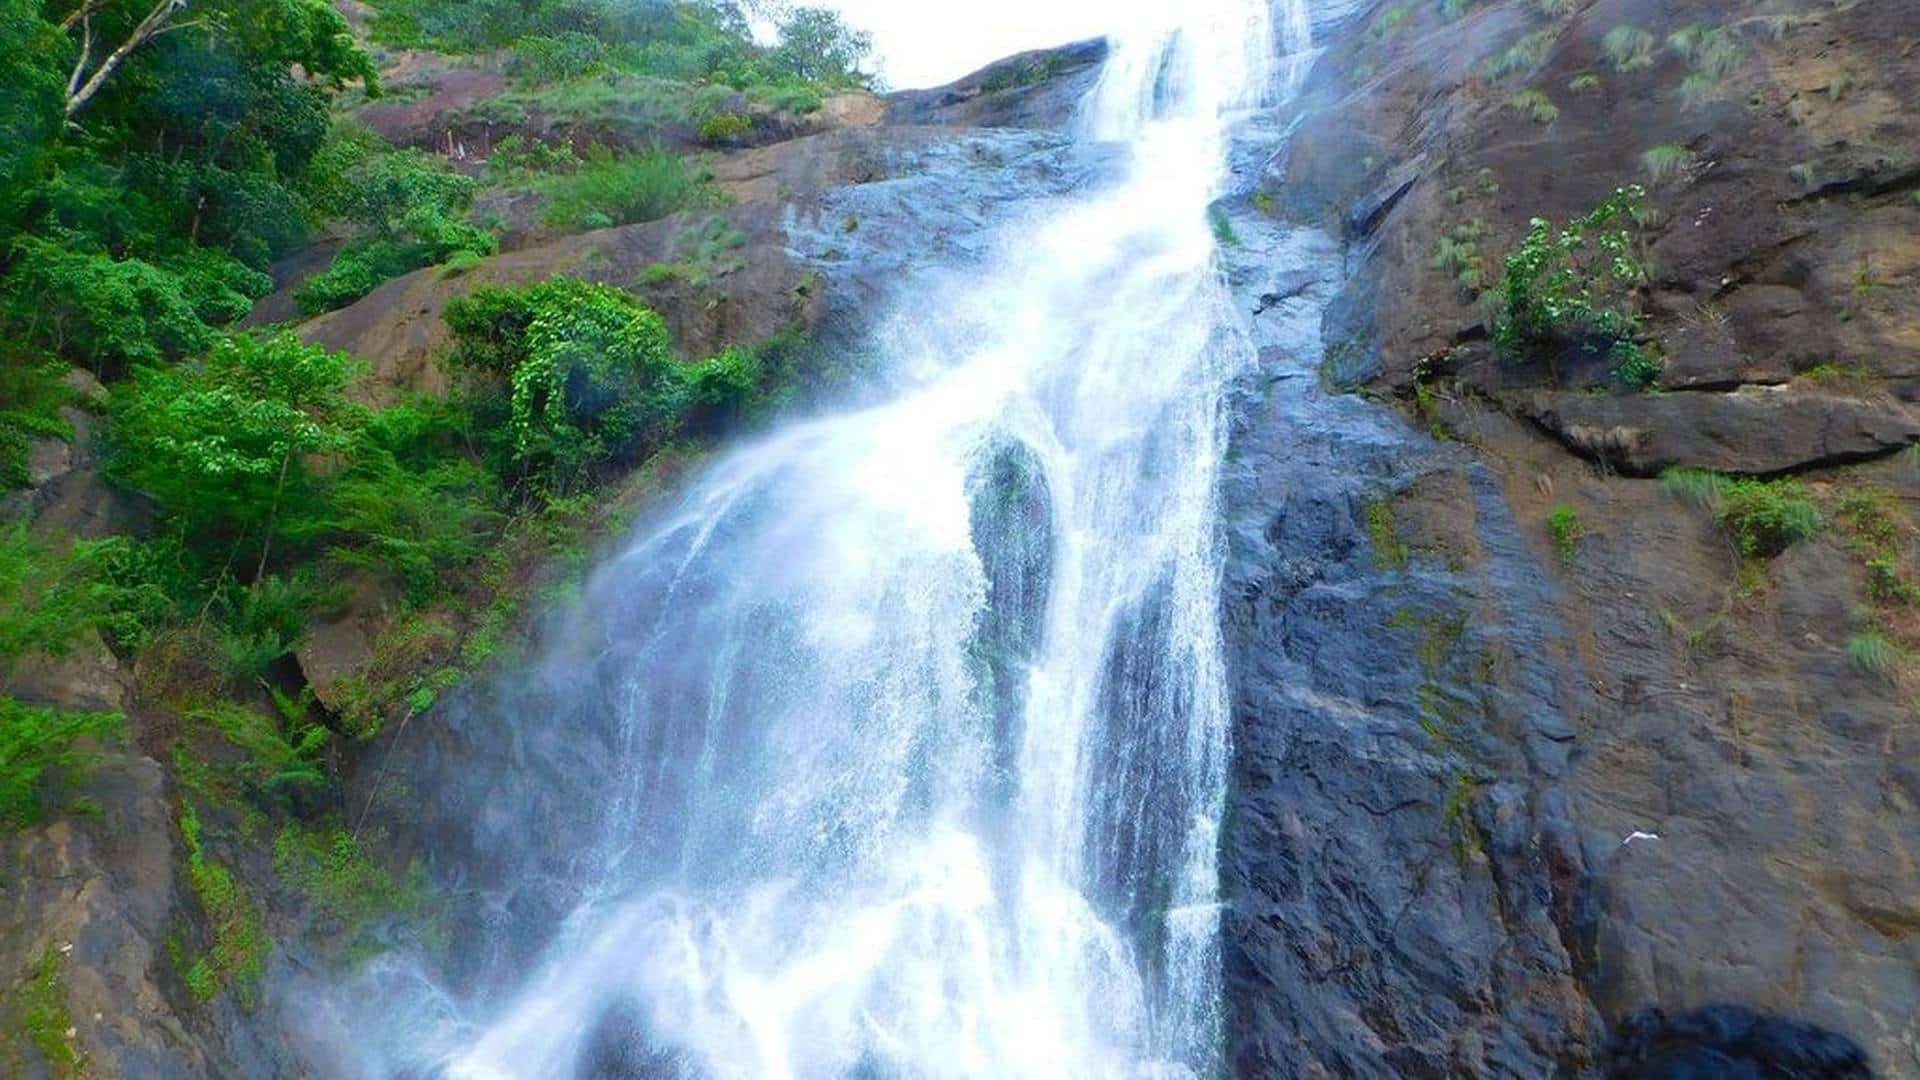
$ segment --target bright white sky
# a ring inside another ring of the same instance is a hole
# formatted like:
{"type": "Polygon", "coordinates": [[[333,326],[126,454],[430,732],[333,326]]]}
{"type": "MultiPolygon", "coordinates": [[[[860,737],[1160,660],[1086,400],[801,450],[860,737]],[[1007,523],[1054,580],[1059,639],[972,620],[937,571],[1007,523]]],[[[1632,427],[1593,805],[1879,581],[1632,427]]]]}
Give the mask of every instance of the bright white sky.
{"type": "Polygon", "coordinates": [[[1004,56],[1025,50],[1058,45],[1099,35],[1113,28],[1117,0],[969,0],[963,4],[947,0],[805,0],[839,10],[849,23],[874,33],[878,65],[892,90],[943,85],[1004,56]]]}

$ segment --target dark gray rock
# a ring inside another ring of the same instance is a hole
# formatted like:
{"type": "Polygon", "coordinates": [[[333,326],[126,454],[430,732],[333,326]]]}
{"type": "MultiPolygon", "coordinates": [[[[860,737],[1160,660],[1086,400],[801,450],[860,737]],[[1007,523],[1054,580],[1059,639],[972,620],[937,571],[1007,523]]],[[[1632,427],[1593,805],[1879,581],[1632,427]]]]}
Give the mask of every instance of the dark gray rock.
{"type": "Polygon", "coordinates": [[[1920,413],[1900,401],[1837,395],[1795,387],[1748,387],[1728,393],[1697,392],[1656,395],[1612,395],[1541,391],[1512,399],[1511,408],[1553,434],[1575,452],[1633,476],[1653,476],[1670,467],[1685,466],[1740,473],[1773,474],[1860,461],[1891,454],[1920,439],[1920,413]]]}

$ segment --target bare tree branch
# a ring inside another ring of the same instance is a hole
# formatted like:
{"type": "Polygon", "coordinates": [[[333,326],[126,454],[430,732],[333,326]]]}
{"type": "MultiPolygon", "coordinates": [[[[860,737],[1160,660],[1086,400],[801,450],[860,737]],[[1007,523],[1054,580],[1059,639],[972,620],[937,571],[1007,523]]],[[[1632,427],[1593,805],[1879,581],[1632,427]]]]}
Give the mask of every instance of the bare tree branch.
{"type": "MultiPolygon", "coordinates": [[[[97,95],[107,81],[128,56],[162,31],[175,15],[186,8],[188,0],[157,0],[155,5],[119,46],[112,51],[77,89],[69,89],[64,113],[69,120],[97,95]]],[[[81,66],[75,70],[76,81],[91,50],[89,32],[88,47],[82,49],[81,66]]],[[[82,24],[90,28],[90,20],[83,17],[82,24]]]]}

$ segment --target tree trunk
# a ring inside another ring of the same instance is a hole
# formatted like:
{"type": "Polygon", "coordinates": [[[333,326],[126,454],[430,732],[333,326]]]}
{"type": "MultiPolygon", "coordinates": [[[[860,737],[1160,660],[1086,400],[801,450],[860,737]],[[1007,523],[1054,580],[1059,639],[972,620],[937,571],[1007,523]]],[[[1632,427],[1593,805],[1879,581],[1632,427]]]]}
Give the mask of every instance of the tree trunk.
{"type": "Polygon", "coordinates": [[[186,7],[187,0],[157,0],[156,4],[134,28],[123,42],[109,54],[85,81],[81,80],[91,53],[90,6],[83,5],[78,18],[83,27],[83,47],[70,81],[65,110],[66,117],[70,120],[93,99],[128,56],[160,32],[177,13],[186,7]]]}

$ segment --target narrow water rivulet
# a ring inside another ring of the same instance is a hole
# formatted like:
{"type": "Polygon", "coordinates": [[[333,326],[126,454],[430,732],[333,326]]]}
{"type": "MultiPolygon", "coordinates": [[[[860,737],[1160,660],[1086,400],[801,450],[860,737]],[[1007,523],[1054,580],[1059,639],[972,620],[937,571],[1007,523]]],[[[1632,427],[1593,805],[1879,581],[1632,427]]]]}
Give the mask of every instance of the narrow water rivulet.
{"type": "Polygon", "coordinates": [[[1307,48],[1304,0],[1196,0],[1132,14],[1078,123],[1081,139],[1125,145],[1127,164],[1111,181],[1022,217],[960,288],[925,294],[880,337],[892,401],[788,428],[716,462],[679,505],[602,572],[587,602],[594,649],[569,653],[583,701],[577,710],[514,720],[532,729],[591,713],[604,730],[580,760],[598,800],[584,834],[524,838],[525,844],[570,844],[579,904],[514,985],[408,1025],[407,1043],[375,1050],[387,1065],[471,1077],[593,1074],[658,1068],[696,1076],[1207,1075],[1219,1065],[1221,1029],[1217,846],[1230,748],[1220,638],[1216,474],[1224,449],[1222,392],[1252,351],[1219,277],[1208,207],[1221,190],[1235,117],[1281,92],[1282,58],[1307,48]]]}

